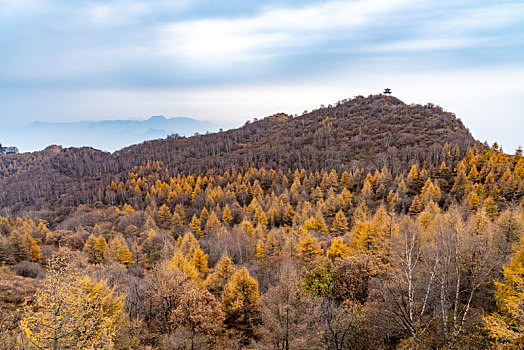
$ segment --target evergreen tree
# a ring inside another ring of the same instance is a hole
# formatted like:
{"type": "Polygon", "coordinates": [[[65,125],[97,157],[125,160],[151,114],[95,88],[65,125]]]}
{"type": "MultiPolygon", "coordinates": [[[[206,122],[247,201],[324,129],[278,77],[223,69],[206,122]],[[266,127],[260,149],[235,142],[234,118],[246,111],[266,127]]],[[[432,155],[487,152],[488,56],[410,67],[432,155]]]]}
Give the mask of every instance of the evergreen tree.
{"type": "Polygon", "coordinates": [[[11,259],[15,262],[20,262],[31,259],[31,251],[29,246],[27,243],[26,236],[16,229],[11,232],[11,234],[9,238],[11,247],[11,259]]]}

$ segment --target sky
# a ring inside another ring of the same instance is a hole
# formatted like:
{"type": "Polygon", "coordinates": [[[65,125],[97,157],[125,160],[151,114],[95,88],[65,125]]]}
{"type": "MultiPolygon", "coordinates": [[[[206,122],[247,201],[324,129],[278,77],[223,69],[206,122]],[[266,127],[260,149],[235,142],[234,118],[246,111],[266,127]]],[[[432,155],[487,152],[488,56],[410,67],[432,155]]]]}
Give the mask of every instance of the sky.
{"type": "Polygon", "coordinates": [[[386,87],[391,87],[393,95],[408,103],[434,103],[457,115],[478,140],[499,143],[508,154],[524,144],[524,1],[446,0],[361,0],[341,1],[149,0],[145,1],[117,0],[86,1],[82,0],[0,0],[0,140],[10,127],[24,125],[36,121],[61,122],[114,119],[146,119],[153,115],[184,116],[215,122],[227,128],[242,125],[246,121],[280,112],[297,114],[350,97],[380,93],[386,87]]]}

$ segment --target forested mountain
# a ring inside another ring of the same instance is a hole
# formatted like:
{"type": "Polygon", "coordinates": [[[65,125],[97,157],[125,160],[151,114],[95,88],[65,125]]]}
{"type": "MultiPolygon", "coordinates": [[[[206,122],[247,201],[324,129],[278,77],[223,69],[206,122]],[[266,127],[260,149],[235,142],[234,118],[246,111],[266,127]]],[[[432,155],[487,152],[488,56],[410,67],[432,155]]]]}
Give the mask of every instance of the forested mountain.
{"type": "Polygon", "coordinates": [[[240,128],[213,134],[155,140],[126,148],[112,154],[89,148],[62,148],[54,146],[37,153],[1,157],[0,278],[0,349],[102,348],[107,349],[492,349],[521,349],[524,342],[524,282],[524,158],[520,149],[513,155],[503,153],[496,143],[490,147],[474,140],[458,118],[436,106],[406,105],[394,97],[380,95],[350,99],[296,117],[280,114],[249,123],[240,128]]]}
{"type": "Polygon", "coordinates": [[[249,123],[240,128],[212,134],[189,137],[174,137],[146,142],[126,148],[111,154],[87,148],[64,149],[51,157],[37,157],[30,155],[23,155],[0,158],[0,186],[2,207],[11,207],[15,209],[19,206],[63,203],[68,204],[91,203],[97,199],[97,190],[103,189],[114,177],[122,178],[131,167],[153,161],[161,161],[171,174],[231,170],[249,166],[285,170],[294,169],[316,170],[345,169],[370,171],[386,167],[395,175],[407,169],[415,163],[425,166],[439,166],[442,149],[445,145],[451,148],[458,147],[458,152],[462,154],[475,142],[470,133],[454,115],[432,105],[407,105],[393,97],[379,95],[342,101],[333,106],[323,107],[297,117],[279,114],[249,123]]]}

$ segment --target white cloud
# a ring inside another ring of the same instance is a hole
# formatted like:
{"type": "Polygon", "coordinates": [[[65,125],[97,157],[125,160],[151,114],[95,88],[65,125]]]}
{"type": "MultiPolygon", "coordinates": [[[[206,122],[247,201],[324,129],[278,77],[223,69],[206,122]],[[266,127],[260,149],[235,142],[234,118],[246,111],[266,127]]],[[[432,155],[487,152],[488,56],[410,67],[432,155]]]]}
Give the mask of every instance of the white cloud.
{"type": "Polygon", "coordinates": [[[363,49],[363,51],[376,52],[393,52],[424,51],[457,49],[476,46],[484,45],[488,43],[494,43],[493,38],[458,38],[445,38],[423,39],[405,40],[389,42],[385,44],[372,46],[363,49]]]}
{"type": "Polygon", "coordinates": [[[508,25],[521,23],[524,19],[524,3],[501,3],[494,5],[487,6],[476,8],[471,8],[454,11],[450,13],[448,18],[446,18],[441,21],[435,21],[432,26],[427,27],[428,32],[439,33],[455,33],[474,32],[481,30],[495,29],[508,25]]]}
{"type": "MultiPolygon", "coordinates": [[[[332,1],[322,4],[295,9],[281,9],[267,10],[259,15],[254,17],[235,19],[209,19],[181,22],[161,27],[159,46],[163,48],[163,52],[169,54],[180,55],[188,59],[200,62],[215,61],[223,62],[257,58],[268,54],[272,55],[282,49],[301,47],[314,44],[327,38],[333,31],[342,30],[351,30],[376,21],[376,16],[405,8],[414,2],[414,0],[399,0],[395,1],[379,0],[363,0],[359,1],[332,1]]],[[[351,36],[350,32],[345,32],[343,36],[351,36]]]]}

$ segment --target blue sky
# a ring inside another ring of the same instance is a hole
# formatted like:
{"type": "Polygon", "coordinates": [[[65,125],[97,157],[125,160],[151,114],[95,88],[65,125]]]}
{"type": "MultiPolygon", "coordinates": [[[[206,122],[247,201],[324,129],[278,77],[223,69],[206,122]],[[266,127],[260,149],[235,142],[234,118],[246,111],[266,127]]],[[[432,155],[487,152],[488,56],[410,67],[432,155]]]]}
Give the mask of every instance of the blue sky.
{"type": "Polygon", "coordinates": [[[6,126],[37,121],[68,121],[114,119],[144,119],[153,115],[186,116],[213,121],[225,126],[241,125],[247,120],[278,112],[297,113],[352,96],[377,93],[387,86],[391,87],[394,95],[408,103],[435,103],[458,115],[478,140],[498,141],[510,153],[524,141],[524,1],[372,0],[344,1],[203,1],[182,0],[114,1],[0,0],[0,142],[6,126]]]}

